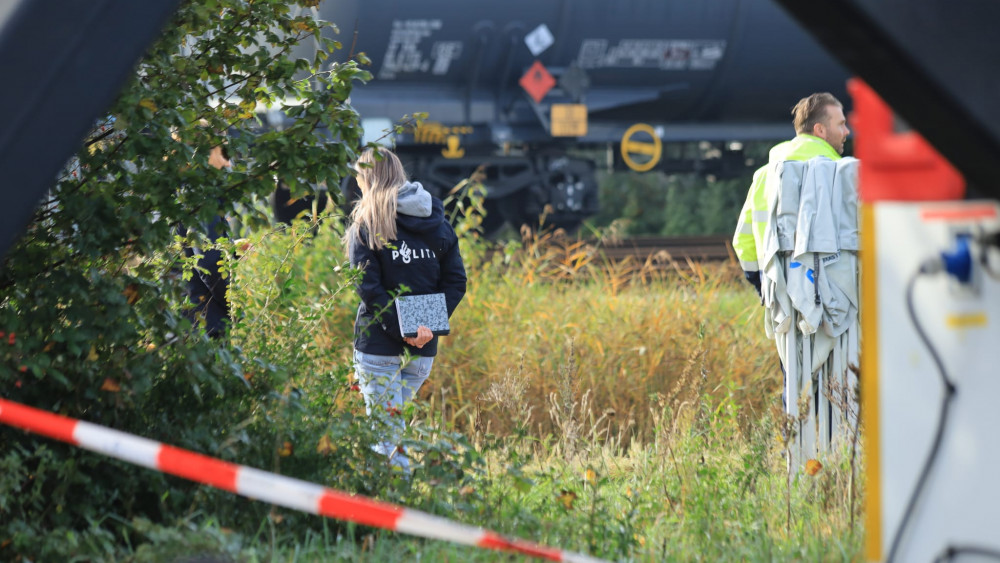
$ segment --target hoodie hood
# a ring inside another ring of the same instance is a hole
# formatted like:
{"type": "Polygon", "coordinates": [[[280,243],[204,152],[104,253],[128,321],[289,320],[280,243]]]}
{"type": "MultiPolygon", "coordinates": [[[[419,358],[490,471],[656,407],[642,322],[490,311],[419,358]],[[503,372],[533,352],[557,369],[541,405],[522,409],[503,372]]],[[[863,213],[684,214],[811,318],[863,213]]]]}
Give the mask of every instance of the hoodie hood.
{"type": "Polygon", "coordinates": [[[412,232],[423,233],[435,230],[445,221],[444,207],[441,200],[433,197],[417,183],[407,183],[400,191],[400,197],[398,202],[396,222],[398,226],[412,232]],[[410,186],[416,186],[416,195],[407,197],[407,206],[404,208],[403,190],[410,186]],[[406,212],[414,208],[417,201],[421,202],[418,210],[426,209],[427,211],[417,211],[425,215],[417,215],[406,212]]]}
{"type": "Polygon", "coordinates": [[[426,191],[419,182],[408,182],[399,188],[397,198],[397,213],[417,217],[427,217],[431,216],[432,210],[432,198],[429,192],[426,191]]]}

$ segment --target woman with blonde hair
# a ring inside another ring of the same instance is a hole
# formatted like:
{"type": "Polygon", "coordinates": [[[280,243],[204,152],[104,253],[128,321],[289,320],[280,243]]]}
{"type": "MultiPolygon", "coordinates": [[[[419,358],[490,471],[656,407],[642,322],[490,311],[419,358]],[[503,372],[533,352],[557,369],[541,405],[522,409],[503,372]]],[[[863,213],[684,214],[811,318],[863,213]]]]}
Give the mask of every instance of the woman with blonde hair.
{"type": "Polygon", "coordinates": [[[449,318],[463,297],[466,289],[466,275],[455,232],[445,216],[442,202],[424,189],[419,182],[410,182],[397,156],[389,150],[367,148],[354,166],[362,197],[356,203],[344,238],[352,266],[362,271],[357,287],[360,298],[354,332],[354,365],[369,416],[385,418],[389,431],[375,449],[389,458],[391,463],[409,473],[409,461],[399,444],[404,427],[402,407],[413,398],[430,373],[437,350],[437,337],[422,325],[414,338],[401,335],[393,299],[405,287],[408,295],[444,293],[449,318]]]}

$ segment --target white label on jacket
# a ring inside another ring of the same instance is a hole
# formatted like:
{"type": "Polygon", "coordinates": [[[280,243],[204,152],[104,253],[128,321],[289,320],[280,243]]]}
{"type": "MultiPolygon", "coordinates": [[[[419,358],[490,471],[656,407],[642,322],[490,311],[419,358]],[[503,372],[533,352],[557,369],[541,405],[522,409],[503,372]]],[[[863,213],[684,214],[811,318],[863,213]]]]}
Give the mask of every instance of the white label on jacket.
{"type": "Polygon", "coordinates": [[[423,259],[436,258],[436,254],[430,249],[411,249],[404,240],[398,248],[392,251],[392,258],[394,262],[401,257],[403,264],[408,264],[415,259],[423,259]]]}

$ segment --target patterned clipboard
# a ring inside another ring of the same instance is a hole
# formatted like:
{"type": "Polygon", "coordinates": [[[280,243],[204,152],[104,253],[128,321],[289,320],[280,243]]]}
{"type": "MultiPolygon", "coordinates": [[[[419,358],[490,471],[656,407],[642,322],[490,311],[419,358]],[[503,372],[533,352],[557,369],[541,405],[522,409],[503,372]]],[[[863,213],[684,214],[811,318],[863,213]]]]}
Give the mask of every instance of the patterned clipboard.
{"type": "Polygon", "coordinates": [[[411,337],[416,336],[418,327],[422,325],[428,327],[434,335],[446,335],[450,333],[450,328],[445,297],[443,293],[413,295],[397,297],[395,301],[401,334],[405,337],[411,337]]]}

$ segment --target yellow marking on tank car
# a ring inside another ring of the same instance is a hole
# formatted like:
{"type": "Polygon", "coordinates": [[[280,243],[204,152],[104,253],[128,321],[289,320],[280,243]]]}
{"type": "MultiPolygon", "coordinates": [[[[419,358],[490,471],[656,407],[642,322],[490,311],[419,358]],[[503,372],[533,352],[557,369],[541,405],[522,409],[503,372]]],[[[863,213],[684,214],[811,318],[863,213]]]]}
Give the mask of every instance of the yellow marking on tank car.
{"type": "Polygon", "coordinates": [[[439,122],[427,121],[415,127],[414,132],[414,141],[419,144],[433,144],[444,145],[449,143],[449,137],[470,134],[474,131],[474,127],[464,125],[447,127],[439,122]]]}
{"type": "Polygon", "coordinates": [[[650,171],[659,162],[662,151],[662,144],[654,129],[650,125],[643,123],[637,123],[626,130],[622,138],[620,152],[625,163],[630,169],[640,172],[650,171]],[[650,140],[642,140],[647,134],[650,140]]]}

